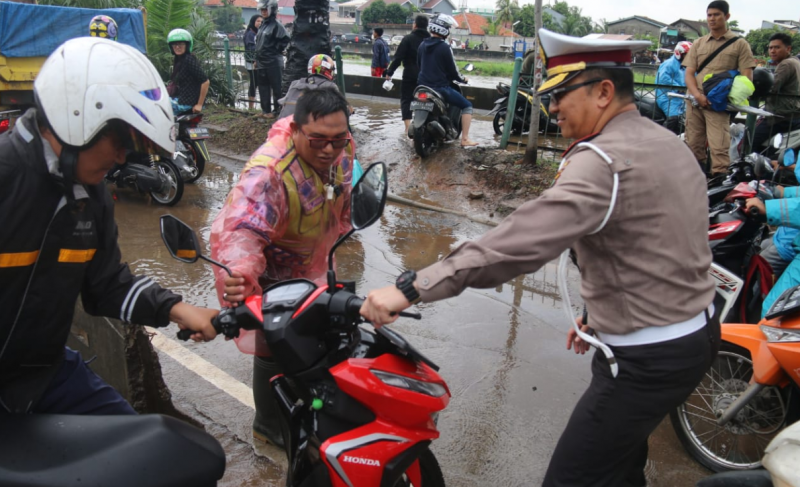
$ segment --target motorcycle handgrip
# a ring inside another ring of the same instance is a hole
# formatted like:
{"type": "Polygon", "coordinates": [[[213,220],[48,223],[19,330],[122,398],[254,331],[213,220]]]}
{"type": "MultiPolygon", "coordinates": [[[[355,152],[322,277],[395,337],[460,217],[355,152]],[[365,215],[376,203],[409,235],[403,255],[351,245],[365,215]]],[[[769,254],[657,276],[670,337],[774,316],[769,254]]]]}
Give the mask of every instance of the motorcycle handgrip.
{"type": "MultiPolygon", "coordinates": [[[[357,313],[360,309],[364,302],[364,299],[357,297],[353,297],[348,304],[351,310],[355,311],[357,313]]],[[[401,311],[400,313],[394,312],[390,313],[390,316],[395,316],[399,314],[400,317],[412,318],[414,319],[421,320],[422,318],[421,314],[418,313],[401,311]]]]}
{"type": "Polygon", "coordinates": [[[758,208],[754,207],[752,207],[748,209],[747,212],[749,216],[758,216],[759,214],[758,208]]]}
{"type": "MultiPolygon", "coordinates": [[[[195,333],[195,332],[189,329],[181,329],[177,334],[177,338],[183,341],[187,341],[190,339],[191,335],[195,333]]],[[[221,329],[218,322],[218,316],[212,319],[212,325],[217,333],[217,334],[221,334],[221,329]]]]}
{"type": "Polygon", "coordinates": [[[182,329],[184,330],[180,330],[177,334],[177,338],[183,341],[188,341],[193,333],[194,333],[192,330],[188,329],[182,329]]]}

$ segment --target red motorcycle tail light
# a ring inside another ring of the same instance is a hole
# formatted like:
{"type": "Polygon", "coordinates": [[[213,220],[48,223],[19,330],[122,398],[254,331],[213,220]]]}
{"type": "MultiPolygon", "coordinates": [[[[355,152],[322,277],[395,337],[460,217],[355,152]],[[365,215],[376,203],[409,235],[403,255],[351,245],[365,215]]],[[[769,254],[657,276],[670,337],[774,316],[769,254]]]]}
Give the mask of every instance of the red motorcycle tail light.
{"type": "Polygon", "coordinates": [[[425,92],[421,92],[417,95],[417,99],[420,100],[427,100],[428,94],[425,92]]]}
{"type": "Polygon", "coordinates": [[[9,119],[5,119],[1,121],[0,122],[0,134],[5,132],[9,129],[10,125],[10,121],[9,119]]]}

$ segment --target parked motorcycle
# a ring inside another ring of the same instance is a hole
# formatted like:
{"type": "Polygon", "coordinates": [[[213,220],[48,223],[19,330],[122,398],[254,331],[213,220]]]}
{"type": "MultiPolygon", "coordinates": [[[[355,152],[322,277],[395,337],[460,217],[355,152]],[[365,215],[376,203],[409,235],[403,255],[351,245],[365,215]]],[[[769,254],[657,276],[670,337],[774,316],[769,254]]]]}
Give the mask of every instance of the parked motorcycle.
{"type": "MultiPolygon", "coordinates": [[[[332,267],[334,250],[353,233],[374,223],[382,213],[387,193],[386,168],[382,162],[368,168],[353,189],[351,207],[352,230],[338,240],[330,252],[327,285],[318,285],[306,279],[293,279],[278,283],[265,290],[263,296],[252,296],[239,306],[223,310],[214,322],[215,328],[227,337],[237,337],[240,329],[261,329],[275,358],[285,373],[272,378],[270,382],[290,431],[284,441],[289,464],[286,485],[292,487],[375,486],[410,486],[439,487],[445,484],[439,465],[428,445],[439,436],[436,426],[437,413],[447,406],[451,395],[446,384],[437,373],[438,367],[418,351],[400,335],[385,326],[378,329],[363,326],[359,311],[364,299],[356,295],[354,282],[338,282],[332,267]]],[[[194,262],[199,258],[214,262],[201,254],[195,231],[168,214],[161,219],[162,236],[172,256],[186,262],[194,262]]],[[[401,316],[420,318],[418,314],[402,312],[401,316]]],[[[191,332],[179,332],[179,338],[187,339],[191,332]]]]}
{"type": "Polygon", "coordinates": [[[799,390],[800,378],[800,286],[789,289],[778,298],[758,326],[743,324],[722,324],[722,344],[719,354],[704,378],[687,400],[670,414],[672,425],[682,444],[693,458],[706,467],[714,471],[753,469],[759,467],[767,445],[786,425],[795,422],[800,416],[799,390]]]}
{"type": "Polygon", "coordinates": [[[193,183],[203,174],[206,163],[210,158],[205,140],[211,137],[207,128],[199,126],[203,118],[203,113],[186,113],[175,117],[178,125],[178,135],[176,143],[176,150],[173,156],[173,162],[180,171],[182,179],[187,183],[193,183]]]}
{"type": "Polygon", "coordinates": [[[98,486],[133,487],[174,487],[179,486],[214,487],[225,471],[225,453],[217,441],[209,434],[176,419],[160,415],[102,416],[57,415],[0,415],[0,485],[19,487],[75,487],[98,486]]]}
{"type": "Polygon", "coordinates": [[[773,438],[765,450],[765,454],[762,460],[762,464],[766,470],[729,471],[712,475],[697,482],[695,487],[800,487],[800,464],[797,460],[797,455],[800,444],[800,423],[795,423],[786,428],[773,438]]]}
{"type": "Polygon", "coordinates": [[[104,179],[108,182],[114,183],[119,189],[127,187],[136,189],[140,193],[149,193],[154,200],[163,205],[172,206],[178,203],[182,196],[184,188],[184,183],[179,170],[171,160],[154,155],[130,154],[126,162],[111,169],[104,179]]]}
{"type": "Polygon", "coordinates": [[[720,306],[718,314],[722,322],[757,323],[760,319],[763,300],[774,281],[772,269],[760,255],[762,240],[768,238],[770,228],[751,214],[747,214],[744,209],[745,200],[761,194],[764,199],[771,199],[771,191],[761,185],[758,192],[747,184],[742,183],[730,194],[731,202],[723,202],[710,212],[708,236],[713,258],[712,265],[709,272],[715,283],[717,295],[723,299],[715,302],[716,306],[720,306]]]}
{"type": "MultiPolygon", "coordinates": [[[[519,87],[517,91],[517,98],[515,108],[515,114],[511,130],[512,135],[519,135],[529,130],[531,115],[535,94],[532,89],[519,87]]],[[[501,82],[495,87],[500,96],[495,102],[494,109],[487,114],[493,117],[493,127],[496,135],[502,135],[507,116],[508,97],[510,92],[510,85],[501,82]]],[[[550,121],[550,117],[546,107],[549,106],[549,95],[545,95],[540,98],[539,109],[539,132],[555,134],[558,130],[558,126],[550,121]]]]}

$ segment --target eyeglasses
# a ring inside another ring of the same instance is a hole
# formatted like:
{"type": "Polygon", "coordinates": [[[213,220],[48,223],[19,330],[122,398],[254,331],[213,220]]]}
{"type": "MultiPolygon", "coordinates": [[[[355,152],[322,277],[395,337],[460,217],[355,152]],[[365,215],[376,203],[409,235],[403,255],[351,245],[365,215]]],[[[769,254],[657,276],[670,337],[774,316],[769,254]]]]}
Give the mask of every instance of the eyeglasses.
{"type": "Polygon", "coordinates": [[[562,88],[555,89],[550,92],[551,100],[557,102],[555,103],[560,103],[564,96],[568,93],[578,89],[579,88],[590,85],[604,80],[607,78],[596,78],[580,83],[562,88]]]}
{"type": "Polygon", "coordinates": [[[329,144],[335,149],[340,149],[344,147],[349,143],[351,139],[349,136],[345,138],[336,139],[320,138],[314,138],[310,137],[301,129],[298,130],[306,137],[309,142],[310,147],[316,150],[320,150],[325,148],[329,144]]]}

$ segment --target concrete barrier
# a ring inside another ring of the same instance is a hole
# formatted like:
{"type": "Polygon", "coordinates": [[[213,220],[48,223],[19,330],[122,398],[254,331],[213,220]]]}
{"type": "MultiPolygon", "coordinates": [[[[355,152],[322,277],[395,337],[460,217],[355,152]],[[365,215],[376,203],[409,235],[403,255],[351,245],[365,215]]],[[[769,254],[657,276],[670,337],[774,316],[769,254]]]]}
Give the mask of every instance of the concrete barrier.
{"type": "MultiPolygon", "coordinates": [[[[513,62],[513,53],[496,51],[486,51],[459,49],[453,49],[455,59],[461,61],[469,61],[482,60],[499,62],[504,61],[513,62]]],[[[371,59],[372,55],[372,44],[342,44],[342,51],[343,55],[356,55],[362,57],[371,59]]]]}
{"type": "Polygon", "coordinates": [[[80,301],[78,301],[73,319],[72,327],[67,346],[80,352],[85,361],[93,358],[89,367],[111,386],[115,388],[139,413],[156,413],[169,415],[200,426],[174,407],[171,398],[171,394],[164,382],[158,357],[143,327],[124,324],[116,319],[92,316],[85,312],[80,301]]]}
{"type": "MultiPolygon", "coordinates": [[[[399,100],[402,87],[402,80],[393,80],[394,86],[392,91],[388,92],[381,87],[385,80],[381,78],[353,75],[345,75],[345,92],[348,94],[355,94],[364,96],[386,98],[399,100]]],[[[474,108],[482,110],[490,110],[494,108],[494,102],[499,96],[495,89],[481,88],[461,85],[463,95],[473,104],[474,108]]]]}

